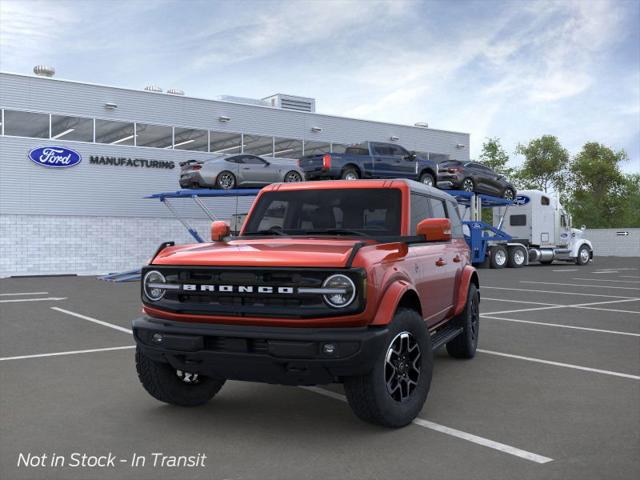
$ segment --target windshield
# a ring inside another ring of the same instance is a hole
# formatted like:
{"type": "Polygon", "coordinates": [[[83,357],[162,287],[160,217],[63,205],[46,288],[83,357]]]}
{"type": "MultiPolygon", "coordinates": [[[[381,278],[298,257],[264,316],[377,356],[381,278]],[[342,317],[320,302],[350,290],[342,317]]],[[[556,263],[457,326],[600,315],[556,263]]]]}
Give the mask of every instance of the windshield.
{"type": "Polygon", "coordinates": [[[400,235],[401,207],[401,192],[397,189],[321,189],[292,191],[269,192],[262,195],[252,213],[245,228],[244,235],[303,235],[316,234],[358,236],[387,236],[400,235]]]}

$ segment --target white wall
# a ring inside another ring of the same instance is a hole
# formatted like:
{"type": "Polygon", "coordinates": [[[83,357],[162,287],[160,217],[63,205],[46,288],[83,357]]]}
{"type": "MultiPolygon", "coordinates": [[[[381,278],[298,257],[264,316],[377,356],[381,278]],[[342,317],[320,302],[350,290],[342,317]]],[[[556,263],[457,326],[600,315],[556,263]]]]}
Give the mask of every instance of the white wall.
{"type": "Polygon", "coordinates": [[[615,229],[588,229],[585,233],[584,237],[592,242],[594,250],[594,257],[605,256],[640,257],[640,228],[619,228],[615,229]],[[628,232],[628,235],[618,235],[618,232],[628,232]]]}

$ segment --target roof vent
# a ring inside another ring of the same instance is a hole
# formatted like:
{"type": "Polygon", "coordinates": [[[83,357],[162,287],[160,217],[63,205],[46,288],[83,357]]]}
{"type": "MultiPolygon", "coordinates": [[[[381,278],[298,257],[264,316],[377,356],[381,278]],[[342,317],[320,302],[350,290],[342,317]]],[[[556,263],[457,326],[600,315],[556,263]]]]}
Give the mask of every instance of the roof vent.
{"type": "Polygon", "coordinates": [[[167,89],[167,94],[182,96],[186,95],[185,94],[184,90],[172,88],[168,90],[167,89]]]}
{"type": "Polygon", "coordinates": [[[414,126],[424,128],[428,128],[428,124],[425,122],[416,122],[414,125],[414,126]]]}
{"type": "Polygon", "coordinates": [[[265,98],[262,100],[269,102],[270,106],[283,109],[305,112],[315,112],[315,99],[311,98],[282,94],[276,94],[265,98]]]}
{"type": "Polygon", "coordinates": [[[158,93],[162,93],[163,92],[162,88],[156,85],[149,85],[144,88],[145,92],[146,91],[158,93]]]}
{"type": "Polygon", "coordinates": [[[36,65],[33,69],[34,74],[38,76],[47,77],[53,77],[55,74],[55,68],[50,66],[40,65],[36,65]]]}

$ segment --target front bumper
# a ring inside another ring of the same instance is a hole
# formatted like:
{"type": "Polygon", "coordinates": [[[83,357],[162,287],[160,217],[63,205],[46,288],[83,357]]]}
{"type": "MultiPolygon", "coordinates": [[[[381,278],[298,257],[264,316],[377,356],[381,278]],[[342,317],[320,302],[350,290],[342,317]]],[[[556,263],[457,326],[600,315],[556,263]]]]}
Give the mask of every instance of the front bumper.
{"type": "Polygon", "coordinates": [[[144,355],[156,361],[168,362],[174,369],[220,378],[291,385],[304,385],[325,384],[339,381],[344,377],[364,374],[370,371],[379,355],[385,349],[388,331],[386,327],[330,328],[298,328],[243,326],[177,322],[142,316],[132,322],[134,337],[138,347],[144,355]],[[333,345],[333,351],[328,352],[327,345],[333,345]]]}

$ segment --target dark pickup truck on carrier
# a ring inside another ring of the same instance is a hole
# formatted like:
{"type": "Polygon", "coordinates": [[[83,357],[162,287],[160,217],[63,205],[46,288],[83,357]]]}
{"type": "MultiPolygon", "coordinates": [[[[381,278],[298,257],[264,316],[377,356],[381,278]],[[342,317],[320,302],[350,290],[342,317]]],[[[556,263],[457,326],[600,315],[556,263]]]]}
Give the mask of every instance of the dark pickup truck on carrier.
{"type": "Polygon", "coordinates": [[[366,142],[347,147],[344,153],[328,153],[305,156],[299,160],[299,167],[304,172],[306,180],[330,179],[338,179],[353,180],[369,178],[405,178],[418,181],[429,186],[436,186],[438,171],[437,163],[407,150],[401,146],[396,144],[375,142],[366,142]]]}

